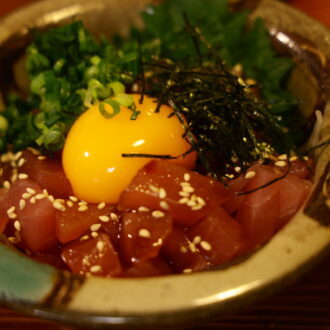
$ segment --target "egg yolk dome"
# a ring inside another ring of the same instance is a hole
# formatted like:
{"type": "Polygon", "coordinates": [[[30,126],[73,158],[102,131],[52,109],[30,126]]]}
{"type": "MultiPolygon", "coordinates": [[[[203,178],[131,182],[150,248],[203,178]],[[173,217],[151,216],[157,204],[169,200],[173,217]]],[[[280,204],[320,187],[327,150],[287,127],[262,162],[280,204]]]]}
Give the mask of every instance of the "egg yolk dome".
{"type": "MultiPolygon", "coordinates": [[[[191,148],[190,144],[184,139],[184,129],[176,116],[170,116],[174,110],[167,105],[162,105],[159,112],[156,112],[157,100],[144,96],[142,105],[139,103],[140,95],[133,95],[136,110],[141,112],[136,119],[132,120],[132,110],[122,105],[119,113],[110,119],[106,119],[100,112],[99,105],[95,105],[82,114],[74,123],[67,137],[62,156],[63,168],[72,186],[74,192],[77,197],[88,202],[95,203],[105,202],[114,204],[118,202],[120,194],[129,184],[139,169],[152,159],[144,157],[136,157],[128,158],[121,155],[126,154],[170,155],[175,157],[181,155],[191,148]]],[[[177,158],[175,162],[188,168],[193,168],[196,156],[194,152],[184,157],[177,158]]],[[[105,110],[110,113],[113,111],[111,105],[105,104],[105,110]]]]}

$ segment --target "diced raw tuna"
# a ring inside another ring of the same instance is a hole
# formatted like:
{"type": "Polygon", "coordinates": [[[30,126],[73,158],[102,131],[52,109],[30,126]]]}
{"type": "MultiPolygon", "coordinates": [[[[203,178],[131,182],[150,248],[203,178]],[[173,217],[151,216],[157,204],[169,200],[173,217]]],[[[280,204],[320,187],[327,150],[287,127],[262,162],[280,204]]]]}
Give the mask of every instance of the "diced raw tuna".
{"type": "Polygon", "coordinates": [[[20,172],[28,174],[29,178],[34,181],[38,183],[42,189],[47,189],[48,192],[56,198],[68,198],[72,193],[72,189],[70,184],[64,173],[60,159],[47,157],[45,158],[35,155],[29,150],[25,150],[22,154],[21,158],[25,160],[24,164],[20,168],[20,172]]]}
{"type": "Polygon", "coordinates": [[[108,235],[101,233],[96,237],[83,242],[77,240],[68,244],[63,247],[61,255],[64,261],[73,273],[78,274],[90,274],[99,276],[114,277],[121,275],[122,269],[121,264],[117,253],[114,248],[108,235]]]}
{"type": "Polygon", "coordinates": [[[188,237],[195,245],[202,255],[214,265],[220,265],[234,258],[241,250],[245,243],[242,230],[240,224],[236,221],[222,208],[220,207],[214,209],[211,214],[191,228],[188,232],[188,237]]]}
{"type": "Polygon", "coordinates": [[[152,161],[140,170],[126,190],[121,194],[120,198],[119,207],[125,209],[138,209],[141,205],[154,210],[163,210],[168,211],[176,222],[189,226],[192,225],[207,215],[217,206],[222,204],[231,197],[231,193],[224,185],[198,173],[191,171],[166,161],[152,161]]]}
{"type": "Polygon", "coordinates": [[[172,227],[172,220],[171,216],[164,214],[155,216],[153,212],[131,212],[123,214],[120,246],[120,250],[127,262],[134,262],[137,260],[147,260],[156,257],[164,241],[171,231],[172,227]]]}

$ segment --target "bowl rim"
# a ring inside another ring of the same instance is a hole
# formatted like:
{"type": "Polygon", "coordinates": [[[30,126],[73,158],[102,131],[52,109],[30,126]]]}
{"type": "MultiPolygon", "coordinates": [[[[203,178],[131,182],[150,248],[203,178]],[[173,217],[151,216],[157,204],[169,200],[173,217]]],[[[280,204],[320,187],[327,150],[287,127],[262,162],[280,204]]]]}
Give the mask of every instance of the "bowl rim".
{"type": "MultiPolygon", "coordinates": [[[[251,256],[223,269],[184,275],[174,275],[156,278],[132,279],[109,279],[94,277],[84,279],[43,265],[37,265],[32,259],[25,262],[32,269],[43,274],[47,283],[44,287],[30,288],[23,294],[14,288],[15,282],[7,288],[0,284],[1,303],[36,316],[74,324],[100,326],[109,324],[118,325],[170,325],[200,319],[218,312],[224,313],[233,310],[262,297],[287,284],[306,271],[316,262],[330,251],[330,223],[325,223],[306,214],[311,208],[311,201],[267,244],[251,256]]],[[[95,0],[91,3],[87,0],[44,0],[30,5],[16,11],[0,20],[0,46],[12,36],[25,36],[31,27],[39,28],[92,10],[99,11],[107,9],[111,1],[95,0]]],[[[330,58],[329,30],[305,15],[284,4],[274,0],[264,0],[259,3],[255,14],[262,17],[269,10],[276,10],[278,14],[270,19],[269,14],[264,18],[273,37],[279,31],[289,36],[299,32],[294,24],[289,31],[283,30],[283,15],[300,26],[302,21],[306,25],[313,24],[314,36],[306,35],[317,47],[321,48],[326,57],[330,58]]],[[[327,164],[330,159],[329,146],[320,157],[316,175],[319,183],[314,189],[315,201],[327,177],[327,164]]],[[[326,115],[328,126],[330,121],[330,93],[326,92],[326,115]]],[[[5,269],[0,260],[0,272],[5,269]]],[[[0,245],[0,251],[8,248],[0,245]]],[[[147,1],[138,1],[140,6],[147,1]]],[[[23,280],[28,275],[22,272],[23,280]]],[[[133,1],[121,0],[126,4],[133,1]]],[[[13,256],[11,266],[16,261],[13,256]]]]}

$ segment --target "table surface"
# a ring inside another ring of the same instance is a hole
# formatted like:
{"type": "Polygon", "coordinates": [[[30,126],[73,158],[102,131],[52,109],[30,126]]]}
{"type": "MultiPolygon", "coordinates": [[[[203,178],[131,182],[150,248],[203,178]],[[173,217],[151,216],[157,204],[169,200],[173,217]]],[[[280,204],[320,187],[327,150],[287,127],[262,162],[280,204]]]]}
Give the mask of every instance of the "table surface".
{"type": "MultiPolygon", "coordinates": [[[[329,257],[298,281],[275,295],[234,315],[217,317],[207,320],[202,323],[185,328],[188,330],[207,329],[274,329],[325,330],[330,330],[330,259],[329,257]]],[[[60,324],[29,317],[11,310],[4,308],[0,308],[0,329],[23,330],[36,330],[40,329],[57,330],[78,330],[78,328],[68,327],[60,324]]],[[[330,26],[330,0],[288,0],[295,5],[330,26]]],[[[0,16],[5,14],[19,7],[37,0],[12,0],[8,1],[2,0],[0,7],[0,16]]]]}

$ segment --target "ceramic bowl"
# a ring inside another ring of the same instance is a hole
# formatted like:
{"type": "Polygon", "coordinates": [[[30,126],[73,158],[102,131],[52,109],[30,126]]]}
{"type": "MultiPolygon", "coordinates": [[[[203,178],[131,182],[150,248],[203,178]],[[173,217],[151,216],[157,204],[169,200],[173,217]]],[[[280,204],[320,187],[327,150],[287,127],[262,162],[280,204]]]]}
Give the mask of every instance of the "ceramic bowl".
{"type": "MultiPolygon", "coordinates": [[[[318,149],[316,170],[313,192],[302,210],[267,244],[249,257],[221,269],[192,274],[140,279],[113,279],[94,277],[82,278],[36,262],[16,252],[4,244],[0,244],[0,299],[2,304],[36,316],[91,327],[100,327],[108,325],[121,326],[173,325],[235,310],[245,304],[249,304],[263,296],[269,294],[298,277],[329,251],[330,231],[330,145],[318,149]]],[[[272,0],[256,1],[251,18],[263,17],[278,50],[291,55],[296,63],[288,86],[300,100],[301,110],[306,117],[313,119],[313,112],[316,107],[324,113],[323,125],[312,140],[321,143],[330,138],[330,31],[310,18],[280,2],[272,0]]],[[[127,23],[122,18],[137,22],[138,13],[146,4],[147,0],[56,0],[39,1],[12,14],[0,21],[0,69],[2,77],[11,70],[12,61],[20,54],[30,39],[29,31],[69,22],[74,18],[82,19],[95,34],[127,30],[127,23]]],[[[1,80],[1,91],[5,93],[6,85],[1,80]]]]}

